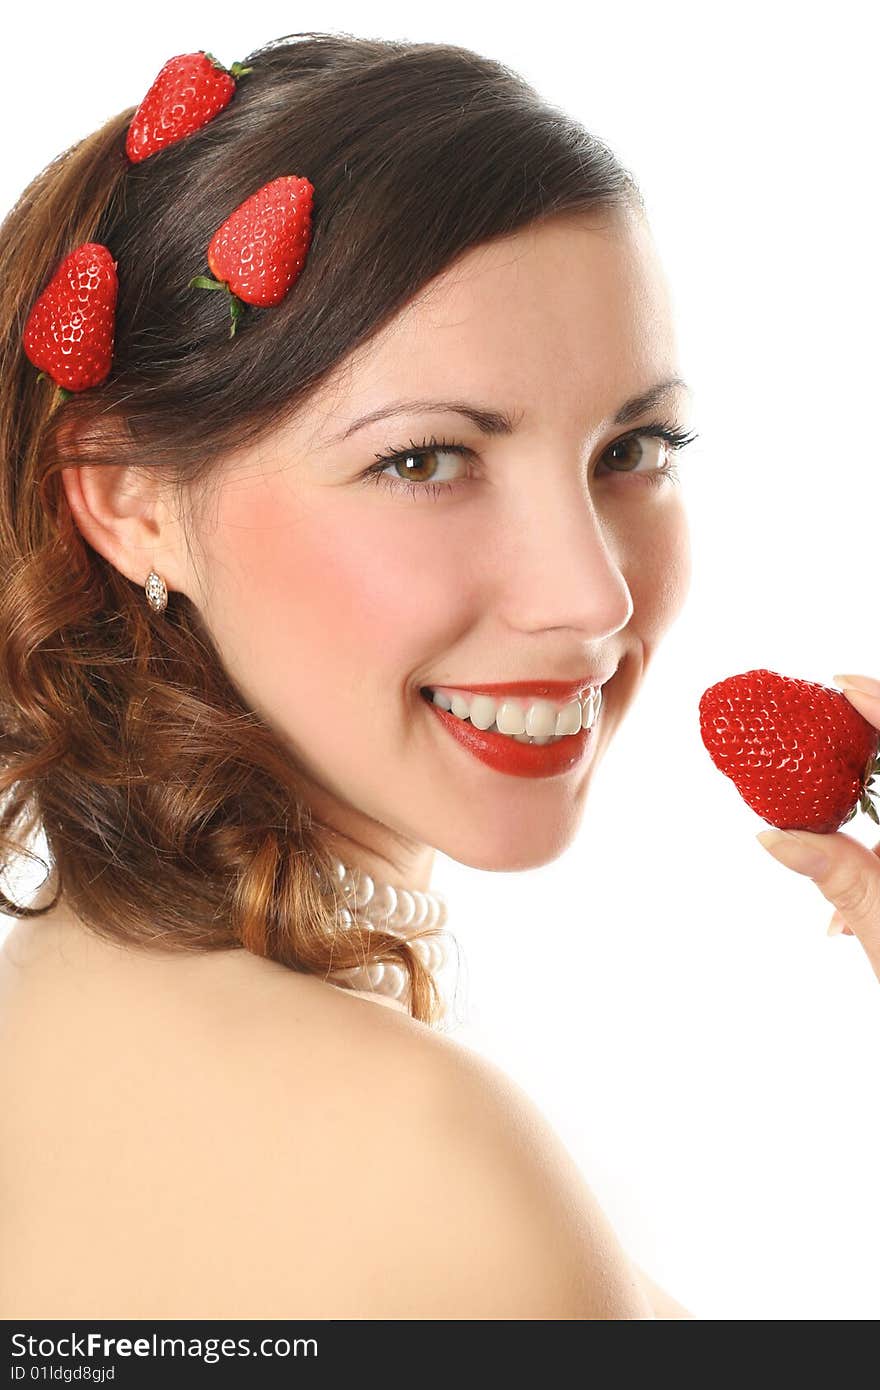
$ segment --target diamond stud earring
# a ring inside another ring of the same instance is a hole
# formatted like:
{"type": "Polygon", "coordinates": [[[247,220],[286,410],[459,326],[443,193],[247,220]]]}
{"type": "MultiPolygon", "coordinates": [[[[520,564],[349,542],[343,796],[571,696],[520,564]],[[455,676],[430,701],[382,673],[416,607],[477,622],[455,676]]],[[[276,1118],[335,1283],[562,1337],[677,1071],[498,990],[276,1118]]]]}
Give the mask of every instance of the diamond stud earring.
{"type": "Polygon", "coordinates": [[[167,605],[167,590],[164,580],[152,569],[145,580],[145,591],[148,603],[155,612],[162,612],[167,605]]]}

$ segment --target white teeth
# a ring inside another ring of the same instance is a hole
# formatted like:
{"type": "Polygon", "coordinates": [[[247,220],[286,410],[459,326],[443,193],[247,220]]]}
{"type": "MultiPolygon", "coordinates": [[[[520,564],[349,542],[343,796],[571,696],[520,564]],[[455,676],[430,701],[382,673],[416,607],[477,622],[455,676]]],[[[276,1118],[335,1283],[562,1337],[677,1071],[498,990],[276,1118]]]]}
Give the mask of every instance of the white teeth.
{"type": "Polygon", "coordinates": [[[507,735],[525,735],[525,718],[522,705],[516,701],[504,700],[498,707],[495,719],[497,730],[507,735]]]}
{"type": "Polygon", "coordinates": [[[490,697],[477,694],[470,701],[469,715],[471,723],[476,727],[482,730],[488,730],[495,722],[497,706],[497,701],[490,697]]]}
{"type": "Polygon", "coordinates": [[[601,688],[597,687],[585,692],[581,699],[572,700],[561,706],[546,699],[536,699],[526,706],[522,701],[507,697],[497,699],[481,694],[468,695],[459,691],[431,690],[432,702],[464,720],[470,719],[475,728],[502,733],[520,742],[543,744],[565,736],[576,734],[582,727],[589,728],[594,723],[601,704],[601,688]]]}
{"type": "Polygon", "coordinates": [[[527,708],[525,723],[525,732],[530,735],[540,737],[549,737],[555,734],[557,715],[557,706],[546,700],[536,700],[527,708]]]}
{"type": "Polygon", "coordinates": [[[557,715],[554,733],[558,736],[576,734],[582,725],[592,721],[593,704],[591,700],[588,710],[590,717],[587,721],[582,712],[580,702],[572,701],[557,715]]]}

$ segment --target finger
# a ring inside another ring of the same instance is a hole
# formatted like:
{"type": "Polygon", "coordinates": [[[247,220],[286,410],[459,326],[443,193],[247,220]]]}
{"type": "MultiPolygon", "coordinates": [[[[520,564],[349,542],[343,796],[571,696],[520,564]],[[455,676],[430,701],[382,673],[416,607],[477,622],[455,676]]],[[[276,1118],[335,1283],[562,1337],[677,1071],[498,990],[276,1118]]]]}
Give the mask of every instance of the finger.
{"type": "Polygon", "coordinates": [[[880,858],[877,853],[879,846],[872,850],[841,831],[826,834],[799,830],[786,832],[773,829],[758,833],[757,840],[780,862],[813,880],[827,901],[837,909],[852,932],[860,941],[875,973],[880,981],[880,858]]]}
{"type": "Polygon", "coordinates": [[[835,910],[829,923],[827,934],[831,936],[840,934],[853,935],[852,929],[848,926],[839,910],[835,910]]]}
{"type": "MultiPolygon", "coordinates": [[[[852,936],[854,935],[851,927],[847,924],[843,915],[839,909],[835,909],[831,919],[826,933],[831,936],[841,934],[852,936]]],[[[873,847],[872,853],[880,859],[880,842],[873,847]]]]}
{"type": "Polygon", "coordinates": [[[842,687],[841,692],[853,705],[859,714],[875,727],[880,729],[880,682],[870,677],[859,675],[834,675],[833,681],[842,687]]]}

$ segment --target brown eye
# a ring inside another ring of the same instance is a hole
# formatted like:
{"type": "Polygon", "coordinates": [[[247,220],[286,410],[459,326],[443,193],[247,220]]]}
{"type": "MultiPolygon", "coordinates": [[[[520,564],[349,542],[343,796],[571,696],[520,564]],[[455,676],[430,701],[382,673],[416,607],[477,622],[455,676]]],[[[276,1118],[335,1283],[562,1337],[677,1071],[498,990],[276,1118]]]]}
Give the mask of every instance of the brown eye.
{"type": "MultiPolygon", "coordinates": [[[[437,459],[445,456],[451,459],[457,457],[449,451],[439,447],[410,452],[390,460],[388,467],[394,468],[399,478],[415,482],[449,481],[455,478],[455,463],[453,467],[452,479],[450,479],[448,464],[445,474],[441,463],[438,467],[437,459]]],[[[457,466],[461,465],[460,455],[457,466]]]]}
{"type": "Polygon", "coordinates": [[[408,445],[375,456],[377,461],[361,476],[363,481],[376,483],[391,489],[403,492],[412,498],[429,497],[433,500],[453,493],[459,485],[469,480],[468,461],[472,452],[467,446],[449,441],[439,441],[433,437],[420,443],[410,440],[408,445]]]}
{"type": "Polygon", "coordinates": [[[649,472],[653,470],[662,471],[666,458],[668,447],[667,442],[662,438],[643,434],[631,436],[617,441],[607,450],[606,457],[613,456],[612,471],[623,472],[649,472]],[[645,463],[645,467],[639,468],[641,463],[645,463]]]}

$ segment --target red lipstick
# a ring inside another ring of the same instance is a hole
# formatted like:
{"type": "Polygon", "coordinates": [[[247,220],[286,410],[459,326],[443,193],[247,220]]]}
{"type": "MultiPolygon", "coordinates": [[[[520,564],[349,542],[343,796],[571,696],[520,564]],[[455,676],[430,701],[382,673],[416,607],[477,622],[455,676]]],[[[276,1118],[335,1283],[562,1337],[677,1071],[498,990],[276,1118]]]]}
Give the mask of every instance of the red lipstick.
{"type": "MultiPolygon", "coordinates": [[[[596,722],[589,729],[581,728],[577,734],[564,736],[546,745],[521,743],[506,735],[479,729],[469,721],[461,718],[426,699],[430,709],[448,732],[465,749],[486,765],[508,775],[527,777],[551,777],[567,773],[581,761],[590,745],[596,722]]],[[[478,693],[492,693],[489,689],[467,687],[478,693]]],[[[513,686],[504,686],[503,690],[513,693],[513,686]]]]}
{"type": "Polygon", "coordinates": [[[465,693],[483,694],[496,697],[505,694],[524,697],[543,698],[555,701],[571,701],[590,688],[604,685],[615,672],[614,671],[569,681],[556,680],[499,682],[488,684],[456,684],[453,680],[422,688],[430,689],[459,690],[465,693]]]}

